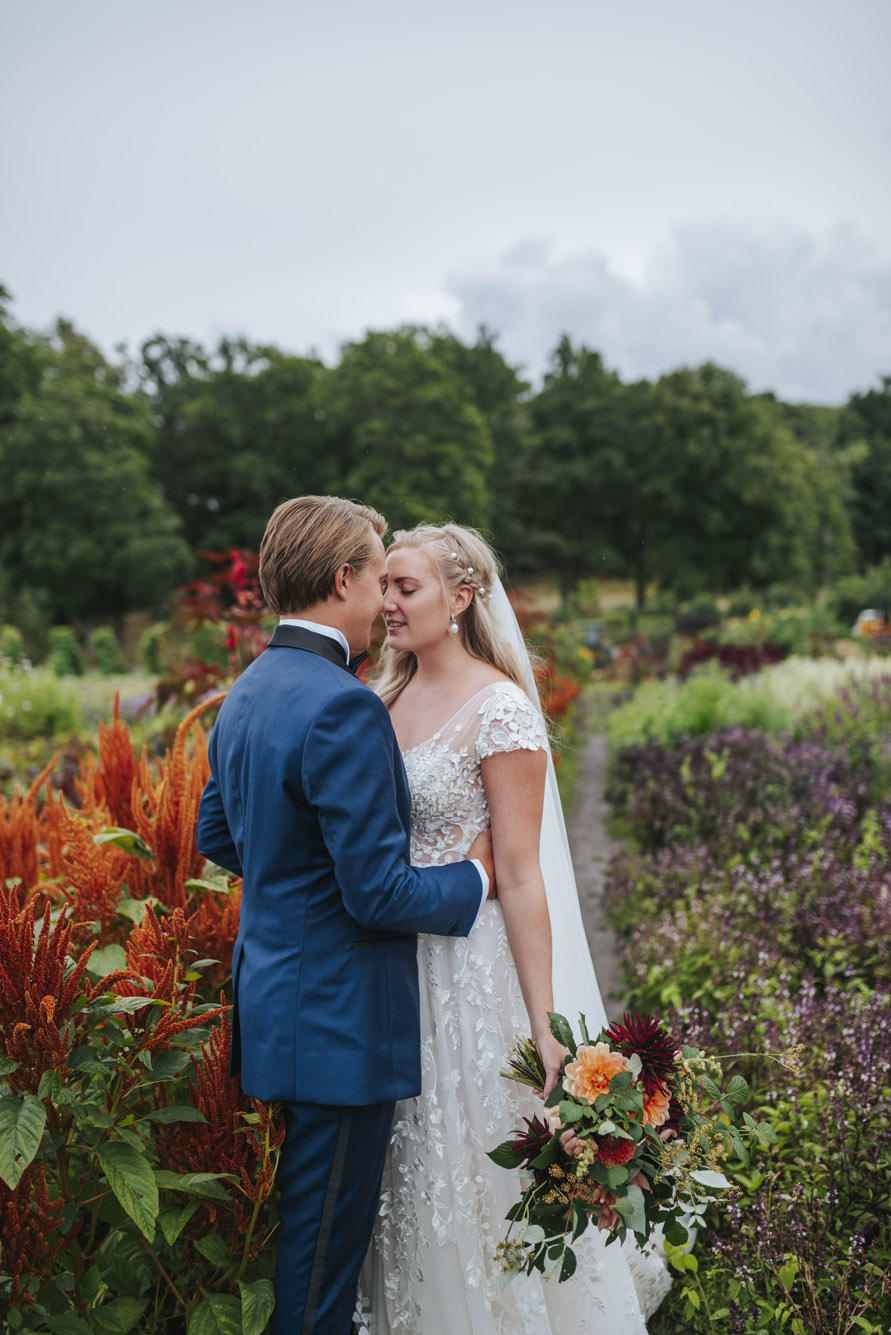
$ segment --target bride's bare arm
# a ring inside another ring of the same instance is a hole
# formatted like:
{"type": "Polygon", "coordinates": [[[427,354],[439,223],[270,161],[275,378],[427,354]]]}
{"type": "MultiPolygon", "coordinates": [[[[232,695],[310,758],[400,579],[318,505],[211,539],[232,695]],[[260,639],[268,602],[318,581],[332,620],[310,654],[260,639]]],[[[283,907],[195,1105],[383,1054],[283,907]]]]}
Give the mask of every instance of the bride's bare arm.
{"type": "Polygon", "coordinates": [[[555,1085],[566,1051],[551,1035],[547,1013],[553,1010],[551,967],[551,929],[539,858],[540,833],[548,757],[544,751],[517,750],[490,755],[482,760],[482,776],[491,817],[493,849],[498,888],[498,896],[534,1039],[541,1049],[546,1071],[545,1097],[555,1085]]]}

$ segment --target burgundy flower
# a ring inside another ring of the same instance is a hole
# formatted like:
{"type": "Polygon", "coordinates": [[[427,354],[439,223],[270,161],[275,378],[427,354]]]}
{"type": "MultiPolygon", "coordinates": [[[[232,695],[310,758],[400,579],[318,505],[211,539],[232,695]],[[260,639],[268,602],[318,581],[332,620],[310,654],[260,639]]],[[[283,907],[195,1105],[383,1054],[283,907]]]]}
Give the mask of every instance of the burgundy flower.
{"type": "Polygon", "coordinates": [[[605,1032],[607,1040],[620,1052],[627,1057],[637,1054],[642,1061],[642,1077],[646,1096],[668,1092],[666,1080],[674,1069],[677,1044],[670,1034],[649,1014],[645,1015],[625,1013],[621,1024],[615,1021],[605,1032]]]}
{"type": "Polygon", "coordinates": [[[524,1131],[517,1129],[512,1133],[517,1137],[511,1146],[511,1153],[517,1156],[520,1164],[528,1164],[541,1153],[552,1137],[552,1129],[546,1122],[536,1116],[531,1119],[527,1118],[523,1119],[528,1130],[524,1131]]]}

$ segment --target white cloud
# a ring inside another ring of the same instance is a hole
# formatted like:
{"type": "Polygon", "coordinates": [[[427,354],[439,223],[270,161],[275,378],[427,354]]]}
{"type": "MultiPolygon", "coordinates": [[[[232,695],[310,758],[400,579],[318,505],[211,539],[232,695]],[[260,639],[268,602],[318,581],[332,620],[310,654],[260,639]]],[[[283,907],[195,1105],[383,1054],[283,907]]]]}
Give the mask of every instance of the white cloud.
{"type": "Polygon", "coordinates": [[[460,328],[467,334],[481,322],[498,331],[505,354],[539,375],[562,332],[602,352],[607,363],[628,378],[651,377],[681,365],[713,360],[741,374],[755,390],[771,389],[790,401],[839,402],[855,389],[869,387],[880,373],[891,373],[891,266],[853,226],[839,226],[820,235],[779,223],[768,228],[716,221],[678,227],[670,241],[653,251],[638,276],[621,273],[599,249],[559,256],[537,237],[519,241],[492,267],[452,276],[448,287],[460,303],[460,328]]]}

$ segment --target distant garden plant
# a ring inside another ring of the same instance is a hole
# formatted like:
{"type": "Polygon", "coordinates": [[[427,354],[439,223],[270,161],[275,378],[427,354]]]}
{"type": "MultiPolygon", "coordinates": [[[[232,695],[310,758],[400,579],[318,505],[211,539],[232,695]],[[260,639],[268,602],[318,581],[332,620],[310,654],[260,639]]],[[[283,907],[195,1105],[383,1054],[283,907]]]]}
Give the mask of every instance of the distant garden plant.
{"type": "Polygon", "coordinates": [[[81,676],[84,670],[83,659],[76,633],[71,626],[56,626],[50,629],[50,642],[49,665],[53,673],[58,677],[81,676]]]}
{"type": "Polygon", "coordinates": [[[103,675],[110,676],[127,672],[127,665],[117,637],[110,626],[100,626],[95,629],[90,638],[90,646],[97,670],[103,675]]]}

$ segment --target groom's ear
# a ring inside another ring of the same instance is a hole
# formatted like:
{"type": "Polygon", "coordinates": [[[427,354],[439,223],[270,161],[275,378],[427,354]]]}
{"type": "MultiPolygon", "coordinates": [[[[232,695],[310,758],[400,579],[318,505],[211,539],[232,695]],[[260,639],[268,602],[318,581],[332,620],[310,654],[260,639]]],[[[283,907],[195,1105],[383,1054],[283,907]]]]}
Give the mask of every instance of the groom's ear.
{"type": "Polygon", "coordinates": [[[345,601],[348,596],[348,586],[354,572],[349,564],[345,564],[335,572],[333,584],[333,593],[340,601],[345,601]]]}

